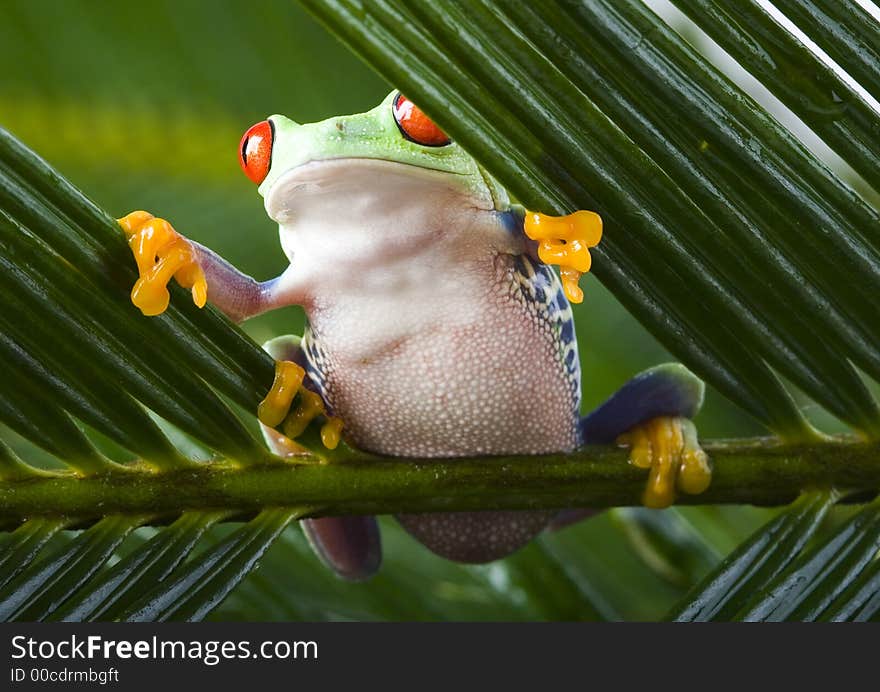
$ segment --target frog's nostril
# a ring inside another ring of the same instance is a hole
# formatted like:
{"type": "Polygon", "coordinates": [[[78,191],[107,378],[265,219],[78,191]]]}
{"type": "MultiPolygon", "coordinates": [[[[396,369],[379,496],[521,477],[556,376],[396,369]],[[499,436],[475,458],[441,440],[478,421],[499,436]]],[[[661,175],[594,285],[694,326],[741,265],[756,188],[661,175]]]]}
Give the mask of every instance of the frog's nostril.
{"type": "Polygon", "coordinates": [[[240,142],[239,153],[240,164],[244,172],[254,183],[259,184],[267,177],[271,163],[271,159],[274,136],[274,128],[270,120],[266,120],[254,125],[245,132],[240,142]]]}

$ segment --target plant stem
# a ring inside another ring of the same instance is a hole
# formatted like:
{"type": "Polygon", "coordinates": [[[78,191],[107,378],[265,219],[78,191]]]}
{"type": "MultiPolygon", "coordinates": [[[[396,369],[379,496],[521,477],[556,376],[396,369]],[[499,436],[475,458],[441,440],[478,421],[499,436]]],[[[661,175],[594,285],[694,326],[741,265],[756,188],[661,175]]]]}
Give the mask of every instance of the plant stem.
{"type": "MultiPolygon", "coordinates": [[[[143,467],[105,472],[85,477],[64,473],[0,481],[0,524],[11,525],[30,517],[73,516],[84,520],[113,513],[146,513],[173,516],[185,510],[225,510],[246,513],[274,506],[307,506],[315,508],[312,515],[385,514],[405,512],[602,507],[639,504],[647,472],[627,463],[627,450],[613,447],[588,447],[569,454],[459,459],[379,458],[359,454],[324,465],[307,456],[291,462],[239,467],[222,460],[183,470],[152,472],[143,467]]],[[[880,489],[880,443],[843,438],[803,445],[784,444],[773,438],[709,441],[704,446],[714,465],[713,485],[700,496],[682,496],[678,501],[689,504],[744,503],[762,505],[789,504],[803,489],[833,486],[843,491],[880,489]]]]}

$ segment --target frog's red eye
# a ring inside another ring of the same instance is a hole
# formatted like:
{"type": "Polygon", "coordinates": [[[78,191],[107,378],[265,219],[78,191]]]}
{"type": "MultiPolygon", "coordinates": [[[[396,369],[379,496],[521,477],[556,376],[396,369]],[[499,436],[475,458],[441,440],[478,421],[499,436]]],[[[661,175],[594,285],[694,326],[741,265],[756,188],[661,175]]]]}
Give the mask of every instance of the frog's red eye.
{"type": "Polygon", "coordinates": [[[393,102],[392,109],[395,120],[404,137],[420,145],[435,147],[445,146],[451,142],[448,136],[411,101],[398,92],[393,102]]]}
{"type": "Polygon", "coordinates": [[[271,121],[263,121],[254,125],[245,132],[241,140],[239,151],[240,164],[244,172],[254,183],[259,184],[266,178],[270,167],[274,134],[274,128],[271,121]]]}

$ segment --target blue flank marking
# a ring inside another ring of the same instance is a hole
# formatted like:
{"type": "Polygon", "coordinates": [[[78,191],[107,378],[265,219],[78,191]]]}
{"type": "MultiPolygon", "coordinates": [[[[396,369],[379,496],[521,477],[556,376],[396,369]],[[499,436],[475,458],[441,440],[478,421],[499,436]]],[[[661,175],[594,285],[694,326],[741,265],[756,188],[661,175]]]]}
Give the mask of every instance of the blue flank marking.
{"type": "Polygon", "coordinates": [[[535,281],[534,286],[534,300],[538,303],[543,304],[547,302],[546,293],[545,288],[540,281],[535,281]]]}
{"type": "Polygon", "coordinates": [[[512,235],[520,235],[523,231],[523,217],[522,213],[515,209],[510,209],[503,211],[497,211],[496,213],[502,226],[512,235]]]}
{"type": "Polygon", "coordinates": [[[572,319],[563,321],[560,337],[563,343],[569,343],[575,339],[574,323],[572,319]]]}
{"type": "Polygon", "coordinates": [[[557,340],[559,357],[565,367],[568,379],[576,402],[573,415],[578,417],[581,397],[581,374],[572,312],[559,280],[550,267],[525,255],[514,257],[514,271],[520,276],[523,297],[535,307],[538,317],[551,325],[557,340]]]}
{"type": "Polygon", "coordinates": [[[304,331],[303,342],[306,346],[304,350],[306,357],[306,370],[310,380],[318,394],[320,395],[326,404],[327,402],[327,393],[325,383],[324,375],[321,369],[321,364],[323,359],[323,355],[315,342],[314,336],[307,325],[304,331]]]}

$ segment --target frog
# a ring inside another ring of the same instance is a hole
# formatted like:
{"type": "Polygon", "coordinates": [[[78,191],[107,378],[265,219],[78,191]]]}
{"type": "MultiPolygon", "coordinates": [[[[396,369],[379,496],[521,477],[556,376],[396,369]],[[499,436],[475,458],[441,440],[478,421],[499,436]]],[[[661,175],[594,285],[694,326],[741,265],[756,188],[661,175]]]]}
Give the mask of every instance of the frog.
{"type": "MultiPolygon", "coordinates": [[[[240,166],[262,197],[267,215],[278,224],[280,244],[289,264],[277,278],[260,282],[243,273],[207,247],[183,237],[168,221],[139,210],[120,219],[140,271],[130,299],[146,315],[160,314],[168,305],[171,278],[188,288],[199,307],[209,301],[235,322],[290,304],[302,306],[309,322],[302,336],[278,336],[263,345],[276,362],[275,382],[257,411],[268,446],[282,458],[298,454],[296,438],[317,415],[325,416],[320,439],[331,449],[343,438],[352,447],[378,455],[424,459],[567,453],[586,445],[624,445],[631,464],[648,470],[642,503],[655,509],[670,506],[679,492],[699,494],[711,483],[711,465],[699,442],[693,419],[703,405],[704,383],[683,365],[668,362],[639,373],[587,415],[581,415],[581,370],[572,305],[584,300],[579,278],[591,269],[590,249],[602,239],[602,216],[582,209],[560,217],[531,211],[514,202],[500,182],[400,91],[392,91],[378,106],[366,112],[302,124],[275,114],[246,130],[238,149],[240,166]]],[[[400,513],[395,518],[409,534],[437,555],[463,563],[484,563],[507,557],[542,533],[592,514],[590,509],[400,513]]],[[[356,582],[374,575],[381,563],[381,537],[375,516],[329,516],[299,522],[316,554],[339,577],[356,582]]]]}

